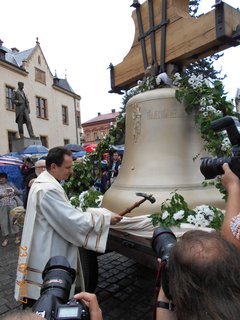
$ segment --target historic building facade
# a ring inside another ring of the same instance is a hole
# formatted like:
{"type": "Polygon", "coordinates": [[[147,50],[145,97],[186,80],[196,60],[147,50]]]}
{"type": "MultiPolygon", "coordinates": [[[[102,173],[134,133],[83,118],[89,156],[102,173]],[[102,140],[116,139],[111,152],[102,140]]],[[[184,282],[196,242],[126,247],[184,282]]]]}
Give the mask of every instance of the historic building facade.
{"type": "Polygon", "coordinates": [[[116,112],[115,109],[112,109],[112,112],[107,114],[102,114],[99,112],[97,117],[95,117],[83,123],[82,124],[83,131],[84,137],[84,145],[86,146],[90,144],[99,142],[109,131],[109,129],[114,122],[115,124],[118,114],[119,116],[119,112],[116,112]]]}
{"type": "MultiPolygon", "coordinates": [[[[39,43],[37,40],[34,48],[20,52],[15,48],[9,49],[3,46],[3,42],[0,39],[0,107],[1,111],[0,124],[0,137],[1,141],[0,148],[0,154],[8,153],[12,148],[12,140],[19,137],[17,124],[15,122],[15,107],[11,101],[13,90],[17,89],[19,80],[24,83],[24,91],[29,101],[31,111],[30,116],[35,135],[41,139],[42,144],[50,148],[69,143],[80,143],[81,126],[80,105],[81,97],[73,91],[66,79],[61,79],[52,75],[39,43]]],[[[28,137],[27,127],[24,124],[24,135],[28,137]]]]}

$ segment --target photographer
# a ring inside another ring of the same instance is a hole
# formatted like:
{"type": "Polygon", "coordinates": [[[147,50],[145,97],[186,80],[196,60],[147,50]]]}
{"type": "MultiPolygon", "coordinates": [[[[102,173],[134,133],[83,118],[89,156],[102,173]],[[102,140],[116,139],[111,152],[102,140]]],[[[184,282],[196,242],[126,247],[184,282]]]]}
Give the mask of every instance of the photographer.
{"type": "Polygon", "coordinates": [[[210,233],[198,230],[186,232],[175,245],[172,250],[169,259],[169,289],[174,305],[169,307],[169,301],[161,288],[158,297],[158,301],[161,301],[157,311],[156,320],[172,320],[176,319],[181,320],[230,320],[238,320],[240,312],[240,279],[239,275],[240,257],[238,249],[229,242],[224,239],[216,232],[210,233]],[[173,307],[174,311],[169,310],[173,307]]]}
{"type": "Polygon", "coordinates": [[[222,183],[226,190],[228,195],[224,220],[222,228],[222,236],[227,240],[232,242],[236,247],[240,249],[240,191],[240,181],[238,177],[234,174],[227,163],[224,163],[223,166],[224,174],[221,179],[222,183]]]}

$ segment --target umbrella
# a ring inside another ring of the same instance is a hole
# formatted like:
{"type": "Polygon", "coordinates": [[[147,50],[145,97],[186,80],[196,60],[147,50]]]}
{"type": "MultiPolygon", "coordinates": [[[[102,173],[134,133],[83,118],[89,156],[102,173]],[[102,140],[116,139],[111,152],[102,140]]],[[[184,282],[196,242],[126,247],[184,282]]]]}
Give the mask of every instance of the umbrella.
{"type": "Polygon", "coordinates": [[[94,152],[97,147],[97,144],[91,144],[87,146],[83,149],[87,152],[88,153],[94,152]]]}
{"type": "Polygon", "coordinates": [[[9,156],[0,156],[0,166],[21,166],[23,165],[23,161],[20,159],[15,157],[9,156]]]}
{"type": "Polygon", "coordinates": [[[38,145],[28,145],[30,146],[26,147],[18,152],[20,153],[18,154],[41,154],[45,153],[44,154],[48,153],[48,148],[44,147],[46,146],[38,145]]]}
{"type": "Polygon", "coordinates": [[[111,147],[120,154],[123,154],[125,149],[125,145],[123,144],[121,145],[112,145],[111,147]]]}
{"type": "Polygon", "coordinates": [[[78,144],[66,144],[64,147],[67,149],[73,151],[71,152],[75,152],[84,151],[84,150],[82,146],[78,144]]]}
{"type": "Polygon", "coordinates": [[[77,152],[73,152],[72,155],[73,159],[76,159],[82,157],[86,155],[86,151],[81,151],[77,152]]]}

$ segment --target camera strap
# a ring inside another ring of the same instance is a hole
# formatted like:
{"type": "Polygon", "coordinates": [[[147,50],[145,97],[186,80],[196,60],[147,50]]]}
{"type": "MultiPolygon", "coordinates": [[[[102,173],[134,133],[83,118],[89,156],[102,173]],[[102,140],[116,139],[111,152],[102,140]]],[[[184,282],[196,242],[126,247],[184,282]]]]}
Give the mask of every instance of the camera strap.
{"type": "Polygon", "coordinates": [[[153,320],[157,319],[156,318],[156,309],[158,306],[158,297],[161,286],[161,279],[163,268],[165,267],[166,263],[165,259],[164,261],[161,261],[158,265],[156,280],[155,291],[155,301],[154,305],[153,320]]]}

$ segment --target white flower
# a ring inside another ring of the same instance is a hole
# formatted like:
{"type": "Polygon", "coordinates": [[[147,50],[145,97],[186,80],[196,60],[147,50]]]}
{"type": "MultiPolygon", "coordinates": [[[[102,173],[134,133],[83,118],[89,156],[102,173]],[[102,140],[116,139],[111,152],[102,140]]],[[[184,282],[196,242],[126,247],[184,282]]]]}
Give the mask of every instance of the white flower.
{"type": "Polygon", "coordinates": [[[202,106],[206,106],[206,97],[202,97],[200,101],[200,105],[202,106]]]}
{"type": "Polygon", "coordinates": [[[97,199],[96,198],[96,202],[98,206],[98,207],[102,207],[101,206],[103,199],[103,195],[99,195],[97,199]]]}
{"type": "Polygon", "coordinates": [[[176,80],[181,80],[182,78],[180,75],[180,73],[176,73],[175,72],[174,77],[176,80]]]}
{"type": "Polygon", "coordinates": [[[209,99],[208,102],[211,106],[213,104],[213,100],[211,99],[209,99]]]}
{"type": "Polygon", "coordinates": [[[142,85],[142,81],[140,80],[138,80],[137,83],[137,85],[142,85]]]}
{"type": "Polygon", "coordinates": [[[183,219],[184,215],[184,210],[181,210],[177,212],[173,215],[174,220],[179,220],[183,219]]]}
{"type": "Polygon", "coordinates": [[[191,85],[194,84],[195,80],[193,78],[189,78],[191,79],[188,79],[188,83],[191,85]]]}
{"type": "Polygon", "coordinates": [[[206,117],[208,116],[208,112],[203,112],[203,116],[206,117]]]}
{"type": "Polygon", "coordinates": [[[191,224],[195,224],[196,220],[194,216],[193,215],[189,215],[187,218],[187,222],[189,222],[191,224]]]}
{"type": "Polygon", "coordinates": [[[165,211],[162,213],[162,220],[164,220],[169,216],[169,212],[165,211]]]}

